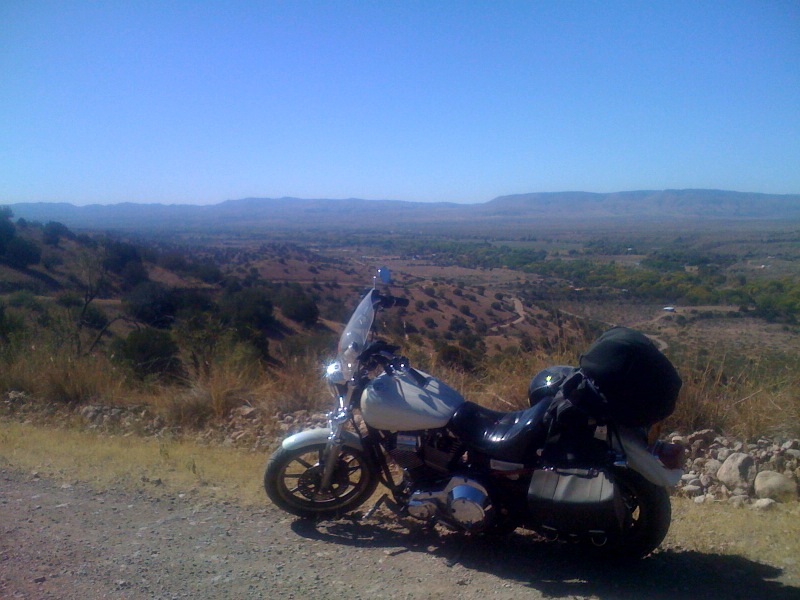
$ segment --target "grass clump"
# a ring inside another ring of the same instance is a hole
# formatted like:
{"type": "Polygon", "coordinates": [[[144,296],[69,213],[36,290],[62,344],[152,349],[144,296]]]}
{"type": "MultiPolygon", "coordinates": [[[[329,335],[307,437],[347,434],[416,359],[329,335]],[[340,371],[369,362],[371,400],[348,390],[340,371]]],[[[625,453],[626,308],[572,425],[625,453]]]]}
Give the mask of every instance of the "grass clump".
{"type": "Polygon", "coordinates": [[[125,387],[125,376],[103,355],[93,355],[75,356],[46,347],[31,346],[27,352],[18,354],[9,359],[3,360],[0,369],[0,392],[19,391],[48,401],[67,404],[104,403],[112,404],[119,400],[125,387]]]}
{"type": "Polygon", "coordinates": [[[723,353],[719,359],[711,359],[707,352],[699,352],[692,355],[680,357],[676,363],[684,381],[675,412],[667,422],[674,428],[689,431],[708,428],[743,439],[750,439],[770,433],[800,435],[800,378],[797,374],[800,361],[773,356],[753,361],[736,360],[723,353]]]}

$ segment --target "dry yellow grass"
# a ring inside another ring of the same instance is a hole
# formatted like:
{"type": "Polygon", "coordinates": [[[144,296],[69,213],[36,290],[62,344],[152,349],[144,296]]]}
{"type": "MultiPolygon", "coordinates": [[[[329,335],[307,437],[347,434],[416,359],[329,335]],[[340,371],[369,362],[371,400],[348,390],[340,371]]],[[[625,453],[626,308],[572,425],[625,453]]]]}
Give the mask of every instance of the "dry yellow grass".
{"type": "Polygon", "coordinates": [[[673,522],[664,545],[673,548],[701,552],[743,556],[756,561],[771,564],[783,569],[795,579],[800,578],[800,508],[800,503],[774,505],[772,510],[762,512],[745,507],[737,507],[721,502],[698,505],[689,498],[672,498],[673,522]]]}
{"type": "Polygon", "coordinates": [[[201,489],[211,498],[228,499],[250,505],[264,504],[265,500],[261,479],[266,461],[266,455],[228,448],[199,445],[188,441],[101,435],[91,432],[2,421],[0,425],[0,464],[69,482],[75,480],[88,482],[100,488],[113,486],[127,488],[142,487],[155,488],[175,493],[192,489],[201,489]]]}

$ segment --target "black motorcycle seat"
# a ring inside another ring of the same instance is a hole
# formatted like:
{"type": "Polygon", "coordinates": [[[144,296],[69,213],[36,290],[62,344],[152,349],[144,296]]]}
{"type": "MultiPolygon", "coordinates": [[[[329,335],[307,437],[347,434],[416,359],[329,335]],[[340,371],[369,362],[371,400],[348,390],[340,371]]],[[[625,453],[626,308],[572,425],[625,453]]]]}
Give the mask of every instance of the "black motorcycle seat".
{"type": "Polygon", "coordinates": [[[448,427],[471,448],[503,461],[522,463],[530,459],[530,453],[543,445],[547,435],[547,427],[543,420],[550,402],[542,401],[528,409],[510,412],[495,411],[471,402],[467,401],[456,410],[449,423],[448,427]]]}

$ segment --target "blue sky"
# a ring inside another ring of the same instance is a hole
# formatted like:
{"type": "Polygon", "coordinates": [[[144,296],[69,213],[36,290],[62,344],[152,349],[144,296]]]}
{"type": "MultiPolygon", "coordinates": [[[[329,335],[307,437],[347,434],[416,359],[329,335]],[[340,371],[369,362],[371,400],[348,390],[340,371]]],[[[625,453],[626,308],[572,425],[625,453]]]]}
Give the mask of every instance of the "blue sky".
{"type": "Polygon", "coordinates": [[[621,2],[543,1],[263,2],[77,1],[0,0],[0,204],[33,201],[63,201],[77,204],[125,202],[214,203],[241,197],[371,198],[422,201],[480,202],[511,193],[575,190],[605,192],[639,189],[708,188],[771,193],[800,193],[800,1],[621,2]]]}

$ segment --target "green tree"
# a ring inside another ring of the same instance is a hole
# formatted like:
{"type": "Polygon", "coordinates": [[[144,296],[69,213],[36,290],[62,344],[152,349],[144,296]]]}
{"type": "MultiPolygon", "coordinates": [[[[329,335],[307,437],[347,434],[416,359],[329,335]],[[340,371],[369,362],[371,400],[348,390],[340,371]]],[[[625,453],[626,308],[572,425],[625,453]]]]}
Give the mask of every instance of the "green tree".
{"type": "Polygon", "coordinates": [[[141,263],[142,259],[139,249],[135,246],[129,243],[112,240],[106,240],[104,247],[105,257],[103,261],[103,265],[105,269],[114,273],[121,274],[128,263],[134,262],[141,263]]]}
{"type": "Polygon", "coordinates": [[[268,292],[262,288],[245,288],[228,294],[221,300],[221,314],[226,323],[233,328],[239,340],[247,341],[257,348],[263,357],[267,358],[269,345],[268,335],[277,328],[272,301],[268,292]]]}
{"type": "Polygon", "coordinates": [[[0,207],[0,256],[4,255],[8,242],[16,236],[16,229],[11,219],[13,216],[13,212],[7,207],[0,207]]]}
{"type": "Polygon", "coordinates": [[[29,240],[16,236],[7,241],[5,247],[5,260],[12,266],[16,268],[23,269],[29,266],[38,264],[41,259],[41,251],[35,243],[29,240]]]}
{"type": "Polygon", "coordinates": [[[61,238],[73,239],[75,236],[63,223],[51,221],[46,224],[43,229],[43,240],[46,245],[58,246],[61,238]]]}

